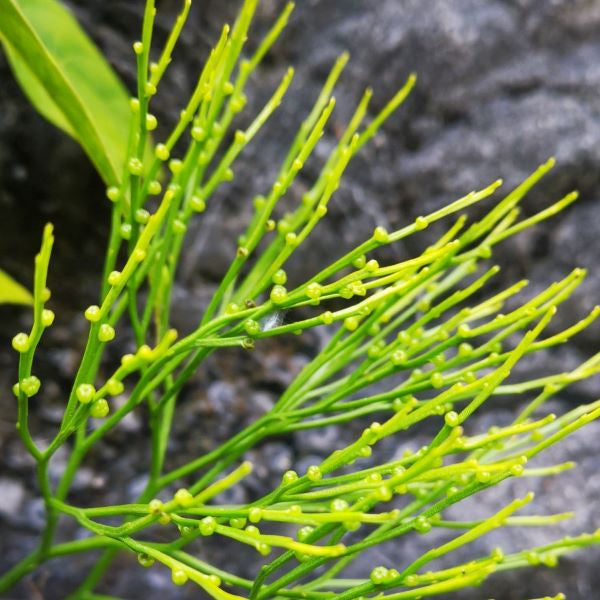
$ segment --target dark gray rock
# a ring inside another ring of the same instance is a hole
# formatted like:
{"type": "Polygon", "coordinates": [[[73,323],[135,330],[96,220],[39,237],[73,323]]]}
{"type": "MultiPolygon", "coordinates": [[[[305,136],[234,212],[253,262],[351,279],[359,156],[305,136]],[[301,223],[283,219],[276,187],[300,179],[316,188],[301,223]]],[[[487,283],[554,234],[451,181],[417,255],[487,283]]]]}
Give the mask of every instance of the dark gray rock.
{"type": "Polygon", "coordinates": [[[20,512],[25,495],[25,490],[22,482],[13,478],[1,477],[0,480],[0,490],[2,490],[2,504],[0,507],[0,514],[4,517],[15,517],[20,512]]]}

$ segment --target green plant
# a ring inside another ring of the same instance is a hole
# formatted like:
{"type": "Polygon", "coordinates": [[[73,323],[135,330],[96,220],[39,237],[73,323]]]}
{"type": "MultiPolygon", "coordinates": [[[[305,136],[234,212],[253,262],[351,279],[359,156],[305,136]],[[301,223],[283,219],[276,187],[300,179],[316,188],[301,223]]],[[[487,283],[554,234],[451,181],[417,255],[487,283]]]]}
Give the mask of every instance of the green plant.
{"type": "Polygon", "coordinates": [[[32,305],[33,299],[29,291],[18,283],[3,271],[0,270],[0,304],[21,304],[32,305]]]}
{"type": "Polygon", "coordinates": [[[405,99],[416,81],[413,75],[377,115],[367,119],[371,90],[367,90],[318,176],[295,209],[275,219],[281,202],[314,150],[334,110],[333,89],[348,57],[339,58],[285,157],[270,191],[254,199],[254,213],[229,267],[196,329],[180,335],[170,327],[172,286],[189,221],[204,211],[215,191],[234,177],[233,163],[280,104],[294,74],[290,68],[266,105],[244,130],[231,131],[237,114],[244,108],[246,82],[285,26],[293,6],[289,4],[250,58],[240,59],[257,0],[246,0],[232,29],[225,26],[199,77],[196,88],[168,139],[148,150],[157,119],[148,111],[190,7],[187,0],[157,63],[149,62],[155,2],[147,0],[141,41],[134,44],[138,68],[138,96],[130,101],[131,117],[116,115],[116,123],[130,122],[130,135],[123,141],[89,105],[107,92],[104,86],[87,91],[91,101],[76,91],[87,83],[67,73],[53,56],[66,50],[45,45],[44,33],[36,31],[41,3],[10,0],[0,7],[2,39],[23,85],[45,108],[44,114],[80,140],[104,179],[112,206],[111,228],[99,304],[85,310],[90,333],[55,439],[40,449],[29,432],[28,405],[42,387],[33,370],[35,352],[44,331],[54,321],[46,279],[53,242],[52,227],[47,225],[35,264],[32,330],[15,336],[12,347],[20,354],[18,381],[13,389],[18,403],[18,431],[36,465],[48,523],[37,550],[0,578],[2,592],[45,561],[68,554],[101,549],[104,555],[71,598],[95,598],[93,591],[118,550],[134,551],[143,567],[158,562],[171,569],[174,584],[193,582],[214,598],[416,598],[438,595],[480,583],[494,572],[541,563],[552,567],[564,553],[600,542],[600,531],[505,555],[500,549],[464,564],[425,573],[422,568],[500,526],[549,526],[567,515],[512,516],[533,499],[530,493],[481,522],[457,522],[444,519],[444,509],[512,477],[551,476],[573,466],[569,463],[529,468],[528,461],[600,415],[600,400],[562,415],[545,414],[543,403],[565,387],[600,371],[600,353],[571,371],[510,384],[511,369],[525,356],[566,342],[600,315],[599,307],[566,330],[542,337],[557,308],[584,279],[580,268],[541,292],[512,307],[527,281],[486,296],[485,285],[499,269],[485,266],[496,244],[557,213],[577,199],[573,192],[532,217],[520,219],[519,201],[555,163],[551,159],[470,226],[461,214],[438,240],[412,259],[382,266],[374,256],[379,248],[403,239],[490,197],[501,186],[499,180],[395,231],[377,227],[371,237],[305,281],[291,285],[283,268],[327,213],[327,205],[350,161],[405,99]],[[328,343],[301,372],[270,411],[220,447],[170,472],[163,467],[179,392],[204,359],[224,346],[250,350],[266,338],[322,326],[332,326],[328,343]],[[147,487],[135,504],[84,508],[68,503],[70,486],[79,466],[105,435],[133,410],[145,412],[153,438],[147,487]],[[251,472],[243,454],[266,438],[304,429],[375,418],[357,440],[301,473],[286,471],[279,486],[249,505],[220,505],[209,502],[251,472]],[[465,531],[396,570],[376,566],[360,580],[343,579],[344,568],[366,549],[404,535],[426,534],[434,527],[465,531]],[[224,535],[267,555],[280,548],[251,582],[193,556],[187,549],[198,537],[224,535]],[[381,440],[398,435],[425,420],[440,426],[428,445],[399,459],[361,465],[381,440]],[[510,425],[467,435],[462,426],[491,396],[518,395],[528,400],[510,425]],[[135,347],[116,366],[103,359],[106,346],[127,326],[135,333],[135,347]],[[61,543],[54,541],[59,515],[69,515],[91,532],[88,538],[61,543]],[[57,450],[69,443],[70,459],[57,487],[50,485],[48,467],[57,450]],[[296,536],[269,533],[272,523],[286,523],[296,536]],[[111,397],[123,394],[127,401],[111,411],[111,397]],[[106,517],[122,517],[122,524],[106,524],[106,517]],[[185,141],[188,145],[178,158],[172,156],[185,141]],[[271,318],[285,311],[286,323],[271,318]],[[169,529],[157,538],[156,527],[169,529]],[[49,78],[48,63],[57,71],[49,78]]]}

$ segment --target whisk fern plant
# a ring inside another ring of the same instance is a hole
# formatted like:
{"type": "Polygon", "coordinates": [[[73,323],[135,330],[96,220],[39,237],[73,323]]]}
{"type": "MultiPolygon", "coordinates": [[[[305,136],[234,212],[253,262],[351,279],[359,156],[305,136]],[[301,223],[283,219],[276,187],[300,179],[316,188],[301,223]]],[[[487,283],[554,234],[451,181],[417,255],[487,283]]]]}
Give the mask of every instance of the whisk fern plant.
{"type": "MultiPolygon", "coordinates": [[[[366,90],[315,180],[292,212],[281,215],[280,206],[329,125],[335,106],[333,89],[349,57],[339,57],[282,162],[271,188],[253,199],[254,212],[226,272],[194,330],[176,332],[171,326],[173,285],[187,229],[234,174],[235,163],[284,98],[295,72],[289,68],[265,105],[245,129],[235,129],[236,117],[245,108],[248,80],[285,27],[293,7],[289,3],[252,55],[242,58],[257,0],[245,0],[233,27],[224,27],[198,78],[193,92],[168,138],[154,145],[149,136],[158,124],[150,109],[191,6],[187,0],[156,62],[151,62],[155,0],[146,0],[141,40],[133,44],[137,65],[137,95],[130,100],[130,130],[118,165],[105,145],[80,140],[89,133],[71,126],[105,180],[113,211],[99,302],[85,310],[90,332],[55,437],[42,448],[29,430],[28,407],[45,388],[35,374],[36,348],[55,316],[46,282],[54,240],[52,226],[47,224],[35,263],[32,329],[15,335],[12,346],[19,355],[18,380],[13,389],[18,407],[18,433],[37,465],[38,486],[45,504],[46,526],[37,549],[0,578],[2,593],[44,562],[73,553],[102,550],[101,557],[70,598],[96,598],[95,589],[118,552],[134,553],[143,567],[171,569],[174,585],[199,585],[211,598],[410,599],[439,595],[479,584],[493,573],[538,564],[554,566],[563,554],[600,542],[600,530],[509,553],[497,548],[487,555],[436,570],[424,568],[498,527],[550,526],[569,515],[514,515],[534,499],[529,493],[481,521],[456,522],[444,516],[447,509],[509,478],[556,475],[574,465],[529,466],[538,455],[600,415],[600,400],[556,416],[545,409],[546,401],[569,385],[600,371],[600,353],[570,371],[512,383],[511,370],[526,356],[565,343],[600,315],[599,307],[562,332],[544,333],[558,308],[586,276],[579,268],[539,293],[527,295],[527,280],[490,294],[485,288],[499,269],[488,264],[496,244],[560,212],[578,197],[574,191],[528,219],[520,217],[519,202],[554,165],[552,158],[503,198],[493,201],[486,215],[469,224],[464,210],[497,194],[502,182],[496,181],[392,232],[378,226],[370,237],[304,281],[288,281],[285,268],[320,223],[347,167],[406,98],[417,80],[412,75],[378,114],[370,113],[371,89],[366,90]],[[164,466],[173,421],[186,418],[177,405],[179,393],[204,360],[224,346],[259,351],[263,338],[303,333],[313,327],[327,328],[328,340],[282,394],[272,409],[215,449],[169,471],[164,466]],[[148,416],[151,434],[147,485],[136,502],[107,506],[75,506],[69,493],[78,468],[112,430],[133,410],[148,416]],[[358,420],[367,426],[354,442],[338,447],[304,472],[283,471],[280,485],[247,505],[226,505],[212,501],[251,472],[246,453],[266,438],[358,420]],[[408,535],[426,535],[433,527],[449,530],[447,541],[392,569],[370,564],[362,579],[344,578],[345,569],[368,548],[408,535]],[[224,536],[263,554],[264,565],[252,580],[196,558],[193,548],[206,536],[224,536]],[[389,264],[377,261],[378,249],[412,236],[443,219],[447,230],[419,255],[389,264]],[[522,399],[522,407],[511,424],[473,432],[468,419],[485,404],[508,394],[522,399]],[[420,450],[386,458],[380,450],[374,466],[364,462],[383,439],[407,439],[411,428],[427,420],[437,431],[420,450]],[[136,343],[117,366],[105,359],[106,345],[130,328],[136,343]],[[68,542],[55,541],[60,516],[76,520],[90,535],[68,542]],[[60,448],[68,449],[69,460],[57,486],[50,483],[49,466],[60,448]],[[121,394],[127,401],[116,406],[111,398],[121,394]]],[[[28,51],[11,32],[32,24],[24,2],[7,1],[2,36],[14,59],[28,61],[28,51]]],[[[57,105],[74,124],[85,116],[55,98],[57,105]]],[[[51,91],[55,82],[39,79],[51,91]]]]}

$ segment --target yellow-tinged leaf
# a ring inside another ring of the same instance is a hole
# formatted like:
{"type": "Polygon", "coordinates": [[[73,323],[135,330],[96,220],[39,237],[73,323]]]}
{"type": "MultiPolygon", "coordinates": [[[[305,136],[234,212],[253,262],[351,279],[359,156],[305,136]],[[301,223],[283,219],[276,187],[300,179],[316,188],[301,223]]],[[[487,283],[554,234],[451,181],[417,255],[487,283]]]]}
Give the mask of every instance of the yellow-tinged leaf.
{"type": "Polygon", "coordinates": [[[119,181],[125,158],[128,131],[131,118],[128,93],[110,66],[68,10],[57,0],[0,0],[0,40],[3,44],[13,72],[31,102],[44,117],[76,139],[86,152],[107,185],[114,185],[119,181]]]}
{"type": "Polygon", "coordinates": [[[2,270],[0,270],[0,304],[20,304],[31,305],[33,302],[33,298],[30,292],[24,287],[18,283],[2,270]]]}

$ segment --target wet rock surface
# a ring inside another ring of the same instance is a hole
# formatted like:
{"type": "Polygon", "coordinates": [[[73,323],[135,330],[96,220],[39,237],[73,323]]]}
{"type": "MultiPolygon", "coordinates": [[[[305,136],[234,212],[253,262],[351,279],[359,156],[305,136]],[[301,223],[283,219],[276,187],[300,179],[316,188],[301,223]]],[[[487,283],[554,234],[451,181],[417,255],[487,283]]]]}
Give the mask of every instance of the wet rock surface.
{"type": "MultiPolygon", "coordinates": [[[[376,223],[393,229],[501,176],[508,190],[552,154],[558,166],[528,198],[522,209],[529,215],[577,187],[582,198],[563,215],[500,246],[501,284],[528,276],[534,292],[577,266],[589,268],[589,276],[552,322],[556,330],[575,321],[598,302],[600,287],[599,199],[600,189],[600,0],[377,0],[306,0],[299,3],[288,29],[250,83],[248,114],[262,105],[290,62],[296,66],[296,81],[270,124],[246,153],[242,166],[190,234],[175,295],[177,328],[190,330],[232,256],[234,242],[249,215],[252,194],[266,190],[296,126],[310,108],[335,58],[346,49],[353,55],[337,90],[336,120],[317,154],[321,160],[367,85],[374,86],[373,110],[381,107],[413,70],[420,76],[417,87],[405,105],[354,163],[332,203],[327,219],[289,270],[296,282],[368,235],[376,223]]],[[[42,226],[49,219],[56,224],[57,241],[50,278],[57,320],[41,347],[35,367],[44,384],[44,395],[32,403],[32,427],[38,440],[48,440],[55,431],[66,391],[86,335],[81,310],[95,300],[109,213],[101,184],[76,144],[41,119],[29,106],[0,57],[0,267],[28,282],[42,226]]],[[[268,409],[320,343],[319,332],[266,343],[250,355],[225,351],[201,369],[181,396],[181,412],[169,450],[169,467],[209,450],[268,409]]],[[[545,464],[576,459],[579,468],[551,480],[515,481],[491,492],[467,510],[490,514],[514,495],[536,490],[538,513],[577,510],[577,519],[550,531],[506,529],[489,536],[464,553],[465,560],[500,544],[506,549],[538,544],[566,532],[592,531],[600,526],[600,483],[597,465],[600,428],[596,423],[547,455],[545,464]]],[[[43,507],[37,495],[33,466],[13,430],[15,408],[11,394],[0,394],[0,573],[32,548],[43,526],[43,507]]],[[[73,503],[109,504],[130,501],[143,489],[148,446],[143,413],[119,426],[89,458],[74,484],[73,503]]],[[[158,139],[164,134],[193,87],[198,69],[224,20],[232,21],[238,2],[198,1],[194,4],[190,21],[153,111],[159,119],[158,139]]],[[[496,575],[484,588],[459,592],[453,598],[515,600],[564,591],[570,600],[594,598],[600,585],[598,548],[562,561],[557,569],[496,575]]],[[[362,424],[300,434],[264,443],[250,453],[257,471],[223,502],[244,502],[271,488],[289,465],[306,466],[355,436],[362,424]]],[[[134,82],[131,42],[138,38],[142,1],[72,0],[70,6],[129,86],[134,82]]],[[[126,598],[200,598],[194,587],[174,588],[165,569],[143,570],[128,556],[112,568],[101,589],[126,598]]],[[[63,599],[91,565],[88,556],[48,563],[7,597],[63,599]]],[[[527,361],[528,372],[538,376],[576,364],[597,350],[598,326],[593,326],[552,355],[527,361]]],[[[366,555],[352,567],[352,576],[361,576],[375,564],[400,568],[441,537],[436,534],[397,542],[366,555]]],[[[0,389],[9,391],[16,370],[9,337],[28,325],[25,311],[0,306],[0,389]]],[[[257,570],[258,557],[235,544],[202,542],[197,555],[249,578],[257,570]]],[[[568,390],[555,405],[557,412],[598,397],[597,381],[568,390]]],[[[277,0],[263,0],[249,43],[254,45],[283,4],[277,0]]],[[[511,404],[485,411],[471,422],[474,432],[511,417],[511,404]]],[[[158,38],[165,35],[180,2],[165,0],[159,4],[158,38]]],[[[382,448],[386,458],[426,442],[429,431],[382,448]]],[[[409,241],[393,250],[395,258],[410,255],[425,243],[409,241]]],[[[318,172],[320,160],[308,164],[297,194],[318,172]]],[[[64,539],[85,535],[72,521],[64,520],[64,539]]],[[[52,475],[58,478],[66,457],[58,454],[52,475]]],[[[114,344],[113,360],[125,349],[114,344]]]]}

